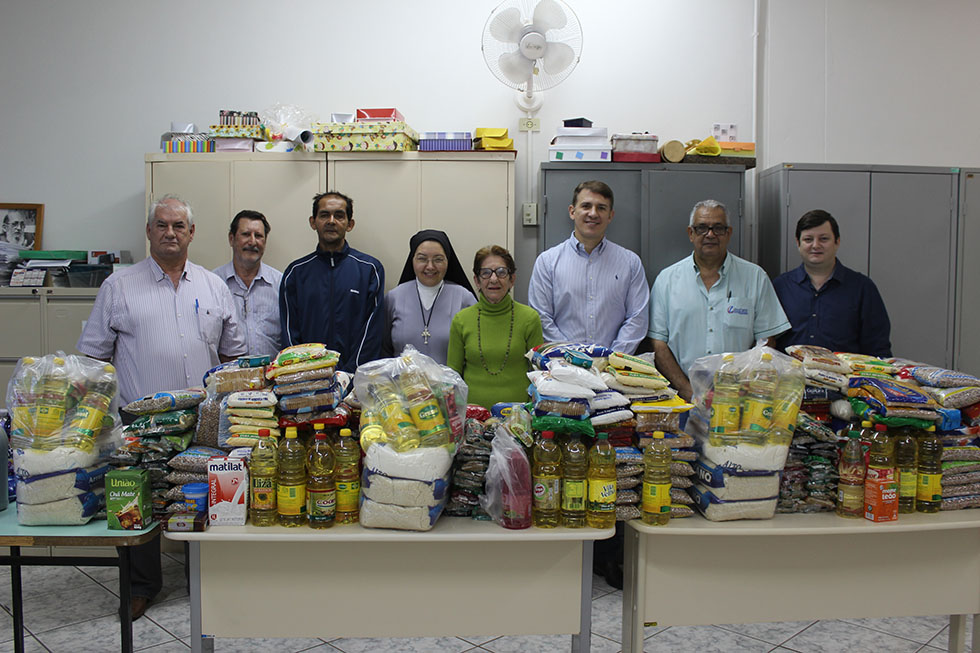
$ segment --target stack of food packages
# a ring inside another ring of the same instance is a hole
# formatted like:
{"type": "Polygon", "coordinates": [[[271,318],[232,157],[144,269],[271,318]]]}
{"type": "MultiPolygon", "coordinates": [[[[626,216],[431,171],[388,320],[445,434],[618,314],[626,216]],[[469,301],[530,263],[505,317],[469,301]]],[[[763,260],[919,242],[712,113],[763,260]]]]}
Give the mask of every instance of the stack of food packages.
{"type": "Polygon", "coordinates": [[[265,373],[270,360],[269,356],[246,356],[233,361],[223,363],[211,369],[204,375],[203,382],[207,392],[207,397],[199,406],[199,423],[195,443],[211,447],[229,447],[227,440],[232,436],[231,423],[228,418],[226,400],[230,394],[250,390],[261,390],[267,387],[265,373]]]}
{"type": "MultiPolygon", "coordinates": [[[[481,406],[467,405],[463,440],[459,443],[453,464],[449,497],[444,512],[448,516],[471,517],[478,520],[488,520],[491,518],[480,505],[480,498],[484,493],[486,473],[491,453],[491,442],[501,420],[492,416],[490,411],[481,406]]],[[[527,431],[530,431],[530,420],[528,419],[527,431]]]]}
{"type": "Polygon", "coordinates": [[[351,388],[351,374],[335,370],[340,353],[327,349],[324,344],[313,343],[292,346],[281,350],[266,372],[266,376],[274,384],[272,391],[278,399],[278,427],[283,428],[291,426],[301,427],[317,422],[332,427],[346,426],[352,411],[343,403],[351,388]]]}
{"type": "Polygon", "coordinates": [[[23,525],[74,525],[86,523],[104,507],[104,479],[108,455],[120,442],[116,406],[117,381],[113,366],[101,361],[59,352],[55,355],[21,358],[15,367],[7,389],[6,404],[11,417],[10,444],[12,448],[16,486],[18,522],[23,525]]]}
{"type": "Polygon", "coordinates": [[[833,511],[836,505],[839,453],[836,433],[825,424],[801,410],[798,416],[786,463],[780,478],[777,513],[803,513],[833,511]]]}
{"type": "Polygon", "coordinates": [[[183,484],[201,480],[185,478],[181,470],[171,467],[169,463],[175,456],[195,447],[190,447],[196,437],[196,427],[198,420],[198,407],[207,396],[203,387],[192,387],[186,389],[162,391],[147,395],[124,406],[123,410],[134,417],[133,421],[123,428],[124,443],[111,456],[112,464],[119,469],[143,469],[147,471],[151,492],[151,508],[154,518],[165,522],[168,515],[178,510],[175,503],[183,507],[183,484]]]}
{"type": "Polygon", "coordinates": [[[791,439],[795,430],[803,387],[803,368],[799,361],[762,345],[742,353],[714,355],[696,359],[690,372],[695,407],[685,426],[685,431],[694,437],[700,454],[695,464],[697,479],[689,491],[696,507],[710,521],[772,518],[779,493],[779,474],[785,464],[791,439]]]}
{"type": "Polygon", "coordinates": [[[354,376],[354,391],[361,406],[360,443],[364,453],[361,487],[360,523],[366,527],[424,531],[432,528],[442,511],[449,495],[450,473],[456,449],[464,435],[467,386],[455,371],[439,364],[407,345],[401,355],[395,358],[382,359],[359,366],[354,376]]]}

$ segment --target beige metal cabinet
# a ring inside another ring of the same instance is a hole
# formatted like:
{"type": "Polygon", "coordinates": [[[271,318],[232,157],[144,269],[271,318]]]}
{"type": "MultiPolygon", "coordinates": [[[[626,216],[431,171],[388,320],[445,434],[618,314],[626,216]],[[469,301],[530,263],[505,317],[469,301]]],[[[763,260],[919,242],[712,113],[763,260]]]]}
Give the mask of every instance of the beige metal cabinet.
{"type": "Polygon", "coordinates": [[[6,407],[6,388],[18,360],[23,356],[40,355],[62,351],[69,354],[78,354],[76,343],[93,305],[98,289],[60,288],[6,288],[0,288],[0,308],[4,317],[3,325],[0,329],[0,404],[6,407]]]}
{"type": "Polygon", "coordinates": [[[195,213],[196,232],[189,259],[210,269],[231,260],[226,235],[231,216],[245,207],[262,211],[272,224],[265,261],[281,270],[293,260],[314,250],[317,238],[309,225],[313,195],[328,189],[339,191],[353,198],[355,227],[348,237],[352,246],[380,259],[385,268],[387,289],[395,286],[405,260],[410,236],[424,227],[446,230],[466,270],[470,268],[474,251],[487,244],[497,244],[514,249],[514,152],[430,152],[348,153],[333,152],[297,154],[146,154],[146,205],[168,193],[176,193],[191,203],[195,213]]]}
{"type": "Polygon", "coordinates": [[[212,270],[232,258],[227,236],[231,219],[239,210],[250,209],[262,212],[270,222],[271,230],[264,259],[267,264],[281,270],[290,262],[313,248],[308,220],[313,196],[326,189],[326,157],[322,154],[257,154],[212,153],[208,154],[149,154],[145,156],[146,190],[146,206],[169,193],[176,194],[191,204],[195,219],[195,235],[189,250],[189,260],[212,270]]]}

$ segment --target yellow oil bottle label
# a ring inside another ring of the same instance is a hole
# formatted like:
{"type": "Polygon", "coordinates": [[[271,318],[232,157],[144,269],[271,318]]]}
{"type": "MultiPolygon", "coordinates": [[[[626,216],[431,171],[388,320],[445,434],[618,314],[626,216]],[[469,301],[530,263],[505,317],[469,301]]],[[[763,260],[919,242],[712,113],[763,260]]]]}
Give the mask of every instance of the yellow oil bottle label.
{"type": "Polygon", "coordinates": [[[644,482],[642,488],[642,511],[646,513],[670,513],[670,484],[654,484],[644,482]]]}
{"type": "Polygon", "coordinates": [[[348,481],[336,481],[336,510],[342,512],[352,512],[358,510],[360,494],[360,480],[352,480],[348,481]]]}
{"type": "Polygon", "coordinates": [[[567,511],[585,511],[585,492],[586,480],[570,480],[566,479],[563,483],[562,488],[562,494],[561,509],[567,511]]]}
{"type": "Polygon", "coordinates": [[[899,492],[901,497],[915,497],[917,494],[917,486],[918,478],[915,469],[899,469],[899,492]]]}
{"type": "Polygon", "coordinates": [[[739,430],[740,422],[740,405],[737,403],[728,403],[713,400],[710,411],[710,431],[715,433],[726,434],[734,433],[739,430]]]}
{"type": "Polygon", "coordinates": [[[839,484],[838,489],[838,501],[843,511],[852,514],[863,513],[864,507],[864,487],[857,485],[843,484],[839,484]]]}
{"type": "Polygon", "coordinates": [[[917,491],[916,495],[918,501],[928,501],[930,502],[942,500],[941,487],[941,473],[937,474],[923,473],[919,472],[918,476],[917,491]]]}
{"type": "Polygon", "coordinates": [[[38,405],[36,409],[34,436],[50,436],[56,434],[61,428],[64,422],[65,410],[65,406],[52,406],[38,405]]]}
{"type": "Polygon", "coordinates": [[[752,397],[746,397],[744,403],[744,407],[741,421],[742,431],[768,431],[772,423],[773,408],[771,403],[763,399],[752,397]]]}
{"type": "Polygon", "coordinates": [[[70,427],[85,434],[91,434],[97,430],[101,430],[103,417],[106,413],[92,406],[79,405],[76,410],[75,416],[70,427]]]}
{"type": "Polygon", "coordinates": [[[307,488],[307,513],[311,520],[326,521],[330,521],[334,519],[335,515],[337,498],[335,489],[317,489],[307,488]]]}
{"type": "Polygon", "coordinates": [[[561,478],[557,477],[535,477],[533,480],[533,495],[534,507],[543,510],[554,510],[559,508],[561,478]]]}
{"type": "Polygon", "coordinates": [[[250,481],[251,491],[251,508],[258,510],[274,510],[277,508],[276,493],[276,482],[274,478],[268,477],[257,477],[253,476],[250,481]]]}
{"type": "Polygon", "coordinates": [[[435,399],[431,399],[420,403],[410,405],[410,415],[416,427],[421,431],[430,431],[436,429],[444,424],[441,411],[435,399]]]}
{"type": "Polygon", "coordinates": [[[603,479],[601,480],[589,480],[588,485],[588,495],[587,510],[594,512],[615,512],[616,481],[603,479]]]}
{"type": "Polygon", "coordinates": [[[799,409],[799,402],[784,398],[776,399],[773,409],[772,418],[772,426],[784,431],[793,432],[796,426],[799,409]]]}
{"type": "Polygon", "coordinates": [[[306,488],[305,484],[301,485],[279,485],[277,490],[278,512],[281,515],[302,515],[306,513],[306,499],[305,501],[306,488]]]}

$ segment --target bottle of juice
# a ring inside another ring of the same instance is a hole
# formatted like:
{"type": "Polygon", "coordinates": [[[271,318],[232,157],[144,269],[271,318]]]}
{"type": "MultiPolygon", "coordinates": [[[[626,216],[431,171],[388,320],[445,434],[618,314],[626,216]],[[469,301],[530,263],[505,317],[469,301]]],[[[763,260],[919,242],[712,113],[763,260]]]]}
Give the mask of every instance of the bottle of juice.
{"type": "Polygon", "coordinates": [[[408,405],[409,415],[419,434],[420,446],[427,447],[443,446],[448,445],[450,438],[450,433],[444,416],[437,400],[425,378],[420,372],[414,369],[409,369],[398,376],[398,383],[408,405]]]}
{"type": "Polygon", "coordinates": [[[585,526],[586,516],[586,492],[588,461],[588,451],[578,434],[571,436],[563,448],[562,455],[562,483],[561,520],[562,526],[569,528],[579,528],[585,526]]]}
{"type": "Polygon", "coordinates": [[[92,451],[96,439],[102,429],[103,419],[108,412],[113,398],[116,392],[116,381],[115,368],[110,364],[105,364],[97,378],[89,384],[86,393],[77,407],[73,418],[69,426],[65,439],[64,444],[88,452],[92,451]]]}
{"type": "Polygon", "coordinates": [[[941,441],[935,434],[935,426],[930,426],[920,437],[918,445],[918,474],[916,504],[917,512],[935,513],[940,511],[942,500],[941,485],[942,469],[941,465],[942,449],[941,441]]]}
{"type": "Polygon", "coordinates": [[[914,432],[911,428],[902,428],[899,433],[895,443],[895,455],[899,489],[899,501],[898,508],[900,514],[914,513],[916,509],[918,445],[914,432]]]}
{"type": "Polygon", "coordinates": [[[272,526],[278,521],[277,500],[277,477],[278,471],[276,446],[270,438],[270,429],[259,429],[258,433],[259,439],[252,452],[249,465],[250,483],[250,498],[249,515],[251,523],[256,526],[272,526]]]}
{"type": "Polygon", "coordinates": [[[610,528],[615,525],[616,517],[615,510],[616,488],[615,451],[609,442],[607,433],[597,433],[596,442],[589,452],[588,485],[588,496],[586,506],[586,524],[592,528],[610,528]]]}
{"type": "Polygon", "coordinates": [[[714,383],[713,396],[710,411],[709,437],[713,446],[723,446],[725,438],[716,436],[735,435],[740,428],[741,414],[739,370],[734,361],[734,354],[725,354],[721,365],[714,375],[714,383]]]}
{"type": "Polygon", "coordinates": [[[307,523],[306,512],[306,450],[297,438],[297,427],[287,427],[285,437],[278,446],[277,509],[282,526],[293,527],[307,523]]]}
{"type": "Polygon", "coordinates": [[[742,399],[742,411],[740,429],[743,436],[757,436],[759,445],[765,443],[772,423],[772,412],[778,377],[777,370],[771,361],[772,357],[770,353],[763,351],[760,361],[750,366],[746,372],[744,384],[745,394],[742,399]]]}
{"type": "Polygon", "coordinates": [[[308,451],[307,462],[308,479],[306,488],[307,512],[310,527],[316,529],[324,529],[333,526],[336,514],[336,491],[334,479],[335,459],[334,453],[321,422],[315,429],[313,441],[308,451]]]}
{"type": "Polygon", "coordinates": [[[36,411],[35,416],[33,449],[51,450],[60,445],[60,434],[64,423],[70,386],[64,359],[54,356],[50,366],[45,366],[40,379],[40,387],[35,399],[36,411]]]}
{"type": "Polygon", "coordinates": [[[647,447],[644,453],[644,474],[642,488],[642,501],[641,506],[643,523],[651,525],[666,525],[670,518],[670,496],[671,482],[670,467],[672,456],[669,444],[665,439],[663,431],[655,431],[653,440],[647,447]]]}
{"type": "Polygon", "coordinates": [[[561,451],[554,439],[554,433],[550,431],[544,431],[536,443],[533,452],[533,466],[532,475],[533,497],[532,515],[534,526],[541,528],[553,528],[559,526],[560,516],[561,480],[561,451]]]}
{"type": "Polygon", "coordinates": [[[839,469],[837,514],[842,517],[859,518],[864,515],[864,495],[865,461],[859,433],[856,429],[847,433],[848,439],[842,450],[839,462],[839,469]]]}
{"type": "Polygon", "coordinates": [[[353,439],[351,430],[347,428],[342,428],[335,453],[336,463],[335,481],[336,489],[336,522],[340,524],[353,524],[359,522],[360,480],[360,447],[353,439]]]}

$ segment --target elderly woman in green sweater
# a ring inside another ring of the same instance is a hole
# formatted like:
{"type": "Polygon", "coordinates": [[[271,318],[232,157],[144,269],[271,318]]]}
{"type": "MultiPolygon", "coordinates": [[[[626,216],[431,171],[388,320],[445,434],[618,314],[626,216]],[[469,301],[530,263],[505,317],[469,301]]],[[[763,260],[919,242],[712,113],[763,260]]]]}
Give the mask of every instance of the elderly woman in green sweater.
{"type": "Polygon", "coordinates": [[[529,368],[524,353],[543,342],[541,321],[537,312],[529,306],[515,302],[509,293],[515,282],[516,265],[510,253],[503,247],[493,245],[479,249],[474,258],[474,283],[478,290],[479,303],[459,311],[452,319],[448,349],[448,365],[461,374],[469,388],[468,401],[488,408],[497,402],[527,401],[529,381],[526,374],[529,368]]]}

